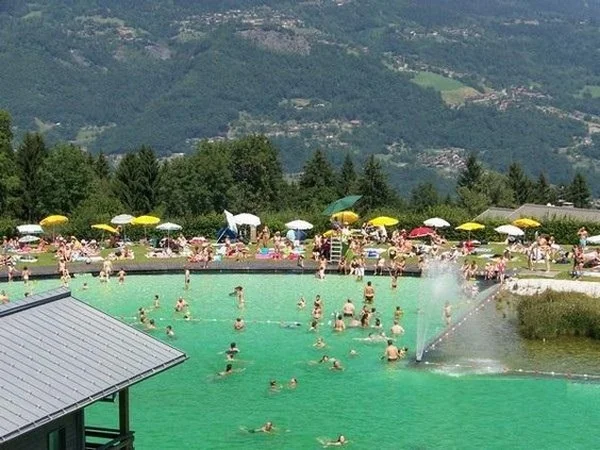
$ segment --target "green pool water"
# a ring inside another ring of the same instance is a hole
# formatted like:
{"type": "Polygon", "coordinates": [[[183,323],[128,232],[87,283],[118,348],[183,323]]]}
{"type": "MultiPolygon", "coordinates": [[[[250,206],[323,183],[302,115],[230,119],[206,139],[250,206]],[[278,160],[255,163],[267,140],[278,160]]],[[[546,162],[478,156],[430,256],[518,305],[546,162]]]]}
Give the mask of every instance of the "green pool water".
{"type": "MultiPolygon", "coordinates": [[[[351,329],[335,335],[327,325],[331,313],[340,309],[348,296],[360,307],[363,285],[350,278],[331,276],[320,282],[311,276],[289,275],[193,275],[190,291],[184,291],[182,275],[130,276],[122,286],[114,280],[104,286],[88,274],[75,278],[71,285],[73,295],[131,324],[140,305],[148,308],[160,328],[152,334],[189,354],[189,361],[131,388],[132,427],[136,432],[136,449],[300,449],[321,448],[318,438],[333,438],[343,432],[354,449],[519,448],[597,448],[597,425],[600,418],[600,384],[578,382],[561,379],[449,373],[403,362],[390,365],[379,360],[385,345],[362,342],[370,330],[351,329]],[[318,334],[307,331],[312,301],[319,293],[325,300],[324,324],[318,334]],[[227,365],[223,352],[233,340],[241,350],[235,367],[244,370],[224,379],[214,376],[227,365]],[[182,294],[191,305],[192,320],[186,321],[174,312],[174,302],[182,294]],[[345,370],[338,373],[321,364],[314,364],[324,353],[341,360],[345,370]],[[242,312],[228,293],[237,285],[245,286],[247,303],[242,312]],[[271,435],[246,433],[240,427],[257,428],[269,419],[279,430],[271,435]],[[272,378],[285,386],[292,376],[299,380],[298,388],[271,392],[267,385],[272,378]],[[247,331],[235,332],[231,324],[239,314],[247,321],[247,331]],[[300,321],[303,326],[288,330],[279,326],[280,321],[300,321]],[[320,351],[312,347],[318,335],[324,337],[328,347],[320,351]],[[304,294],[308,304],[306,310],[297,311],[296,302],[304,294]],[[160,294],[162,308],[152,311],[153,294],[160,294]],[[170,340],[163,331],[168,324],[173,326],[177,336],[170,340]],[[358,356],[350,357],[350,349],[356,349],[358,356]],[[82,290],[85,281],[91,288],[82,290]]],[[[430,281],[413,278],[401,279],[397,290],[391,291],[389,277],[366,277],[374,283],[377,292],[375,304],[387,331],[391,327],[394,307],[399,304],[406,310],[402,323],[407,332],[398,342],[409,347],[414,355],[417,314],[422,295],[428,292],[430,281]]],[[[86,409],[86,423],[92,425],[117,426],[117,404],[100,403],[86,409]]],[[[14,299],[23,294],[22,283],[0,284],[14,299]]],[[[35,281],[34,293],[59,286],[56,280],[35,281]]],[[[441,312],[428,331],[433,334],[442,327],[441,312]]],[[[470,305],[457,300],[456,315],[470,305]]]]}

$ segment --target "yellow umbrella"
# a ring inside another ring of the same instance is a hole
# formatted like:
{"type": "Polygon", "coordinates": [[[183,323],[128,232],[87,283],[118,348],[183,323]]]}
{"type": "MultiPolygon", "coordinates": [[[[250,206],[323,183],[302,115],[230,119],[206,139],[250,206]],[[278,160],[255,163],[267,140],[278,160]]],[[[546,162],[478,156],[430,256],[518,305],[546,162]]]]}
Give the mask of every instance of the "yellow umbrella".
{"type": "Polygon", "coordinates": [[[345,211],[337,212],[331,216],[333,219],[343,223],[346,223],[351,224],[357,221],[359,217],[358,214],[357,214],[352,211],[347,210],[345,211]]]}
{"type": "Polygon", "coordinates": [[[140,216],[133,219],[131,222],[132,225],[141,225],[146,226],[151,225],[155,225],[159,223],[161,219],[157,217],[144,215],[145,216],[140,216]]]}
{"type": "Polygon", "coordinates": [[[391,217],[385,216],[381,216],[376,218],[369,221],[369,223],[375,226],[393,226],[398,224],[400,222],[396,219],[391,217]]]}
{"type": "Polygon", "coordinates": [[[92,228],[110,232],[111,233],[115,234],[119,232],[120,231],[115,228],[110,226],[111,225],[103,224],[95,224],[90,227],[92,228]]]}
{"type": "Polygon", "coordinates": [[[526,218],[521,218],[516,220],[512,222],[512,224],[518,227],[523,228],[536,228],[541,226],[541,223],[538,222],[532,219],[526,218]]]}
{"type": "Polygon", "coordinates": [[[327,231],[323,233],[323,236],[327,238],[331,237],[337,233],[335,231],[330,229],[330,230],[327,231]]]}
{"type": "Polygon", "coordinates": [[[43,219],[40,223],[41,226],[51,226],[60,225],[65,223],[68,222],[68,218],[64,216],[60,215],[52,215],[43,219]]]}
{"type": "Polygon", "coordinates": [[[469,232],[477,230],[484,229],[485,227],[484,225],[474,222],[467,222],[455,228],[457,230],[467,231],[469,232]]]}

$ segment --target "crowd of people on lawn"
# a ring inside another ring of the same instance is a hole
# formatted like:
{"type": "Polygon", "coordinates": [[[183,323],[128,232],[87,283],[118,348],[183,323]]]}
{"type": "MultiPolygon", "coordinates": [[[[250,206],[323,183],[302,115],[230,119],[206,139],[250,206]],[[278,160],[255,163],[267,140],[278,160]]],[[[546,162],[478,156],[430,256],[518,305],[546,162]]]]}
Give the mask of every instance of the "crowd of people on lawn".
{"type": "MultiPolygon", "coordinates": [[[[405,229],[396,229],[389,233],[385,226],[374,227],[365,223],[361,228],[351,229],[347,223],[334,223],[328,232],[315,234],[310,249],[292,233],[272,232],[266,225],[257,230],[255,252],[244,240],[228,235],[223,237],[222,242],[215,244],[205,237],[186,238],[183,234],[162,239],[154,248],[146,238],[139,242],[150,247],[146,255],[149,259],[177,256],[186,257],[188,262],[201,264],[204,268],[217,259],[229,258],[238,261],[252,257],[278,260],[289,259],[297,260],[299,266],[304,267],[304,258],[311,258],[317,262],[317,277],[323,277],[331,256],[332,246],[334,242],[340,247],[341,256],[338,260],[337,270],[340,274],[356,276],[360,279],[367,269],[378,275],[401,276],[406,269],[407,259],[412,258],[421,270],[425,268],[428,259],[456,261],[463,256],[462,273],[466,280],[479,276],[504,282],[507,265],[517,253],[525,255],[528,269],[535,270],[536,263],[544,263],[546,271],[550,271],[550,264],[572,264],[572,275],[577,278],[581,277],[585,268],[600,268],[600,249],[586,252],[588,233],[584,226],[577,231],[579,242],[568,251],[563,250],[551,235],[536,233],[530,243],[517,238],[509,238],[502,254],[482,254],[480,244],[470,239],[451,246],[435,228],[430,235],[413,240],[405,229]],[[474,257],[489,257],[480,267],[474,257]]],[[[135,258],[131,245],[117,234],[101,241],[58,236],[48,239],[41,236],[37,242],[24,242],[17,237],[3,237],[0,258],[0,266],[7,266],[29,261],[27,257],[53,251],[58,262],[60,272],[71,262],[95,262],[105,260],[126,260],[135,258]],[[111,252],[101,257],[101,248],[110,248],[111,252]]]]}

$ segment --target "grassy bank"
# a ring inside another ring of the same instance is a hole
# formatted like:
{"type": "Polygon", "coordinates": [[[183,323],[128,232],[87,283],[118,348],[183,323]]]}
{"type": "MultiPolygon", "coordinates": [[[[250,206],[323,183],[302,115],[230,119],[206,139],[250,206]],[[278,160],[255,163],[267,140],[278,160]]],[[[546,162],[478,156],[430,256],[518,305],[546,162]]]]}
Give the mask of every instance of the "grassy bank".
{"type": "Polygon", "coordinates": [[[531,296],[511,296],[503,301],[513,301],[517,311],[519,323],[519,329],[522,336],[529,339],[550,339],[562,336],[579,336],[600,339],[600,304],[598,300],[584,294],[571,292],[557,292],[548,290],[537,295],[531,296]]]}

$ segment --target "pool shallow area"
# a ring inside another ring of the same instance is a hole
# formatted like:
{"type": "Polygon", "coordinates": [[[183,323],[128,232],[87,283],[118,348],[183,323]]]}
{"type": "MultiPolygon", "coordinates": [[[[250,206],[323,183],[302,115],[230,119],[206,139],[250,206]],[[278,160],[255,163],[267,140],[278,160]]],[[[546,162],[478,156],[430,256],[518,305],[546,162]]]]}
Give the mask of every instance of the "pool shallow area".
{"type": "MultiPolygon", "coordinates": [[[[422,365],[415,367],[407,361],[389,364],[380,360],[385,344],[362,341],[372,330],[350,329],[336,335],[327,324],[333,312],[339,311],[348,296],[360,308],[364,284],[347,277],[328,276],[324,281],[302,275],[192,275],[190,291],[184,291],[183,275],[130,276],[122,286],[115,279],[103,286],[95,278],[85,274],[74,279],[71,285],[73,295],[133,325],[138,307],[146,307],[159,328],[151,334],[188,353],[189,361],[132,388],[132,427],[136,432],[136,449],[190,449],[229,448],[303,449],[322,448],[317,439],[335,438],[341,432],[350,440],[349,449],[439,448],[593,448],[597,446],[596,428],[600,415],[600,384],[543,378],[515,377],[501,374],[481,375],[429,370],[422,365]],[[326,303],[323,324],[317,333],[307,331],[313,298],[319,293],[326,303]],[[241,371],[223,379],[214,375],[226,366],[224,351],[233,340],[241,351],[233,366],[241,371]],[[173,310],[176,299],[182,294],[190,304],[191,320],[187,321],[173,310]],[[240,429],[258,427],[270,419],[278,429],[272,435],[252,434],[240,429]],[[338,373],[317,362],[325,354],[340,359],[345,370],[338,373]],[[227,295],[239,284],[246,290],[246,309],[238,310],[235,298],[227,295]],[[235,333],[232,324],[238,315],[245,318],[247,330],[235,333]],[[312,346],[318,336],[323,336],[328,346],[320,351],[312,346]],[[306,309],[298,312],[296,304],[301,294],[308,300],[306,309]],[[169,339],[164,330],[167,325],[173,325],[177,337],[169,339]],[[273,378],[283,387],[273,393],[267,385],[273,378]],[[301,327],[281,328],[281,322],[301,322],[301,327]],[[160,295],[161,308],[152,308],[154,294],[160,295]],[[299,380],[295,390],[286,386],[292,376],[299,380]],[[82,290],[83,283],[88,283],[90,289],[82,290]],[[353,348],[359,355],[349,356],[353,348]]],[[[428,280],[413,278],[400,279],[398,290],[391,290],[389,277],[367,277],[376,287],[375,305],[388,333],[396,304],[406,311],[402,321],[407,333],[397,341],[414,355],[418,311],[423,293],[428,291],[428,280]]],[[[87,424],[116,426],[117,404],[100,403],[85,410],[87,424]]],[[[0,284],[15,299],[24,293],[22,283],[0,284]]],[[[35,281],[34,293],[59,286],[58,280],[35,281]]],[[[442,325],[442,312],[429,333],[435,333],[442,325]]],[[[466,305],[460,301],[456,306],[457,317],[466,305]]]]}

